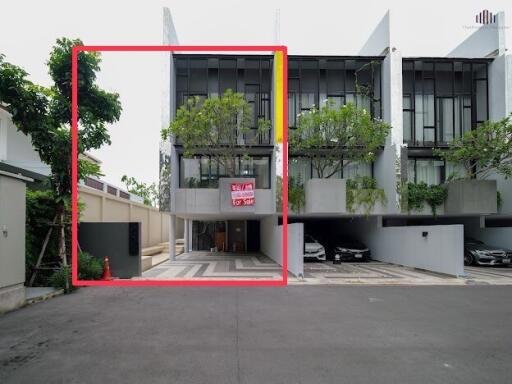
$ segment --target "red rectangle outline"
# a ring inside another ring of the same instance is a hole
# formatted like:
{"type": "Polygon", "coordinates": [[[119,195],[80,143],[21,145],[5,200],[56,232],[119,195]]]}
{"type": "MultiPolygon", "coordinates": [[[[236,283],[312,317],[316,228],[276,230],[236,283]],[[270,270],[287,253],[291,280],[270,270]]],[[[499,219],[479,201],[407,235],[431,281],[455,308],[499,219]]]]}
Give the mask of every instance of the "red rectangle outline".
{"type": "Polygon", "coordinates": [[[288,70],[287,47],[271,45],[237,46],[222,45],[216,46],[172,45],[157,45],[155,46],[76,46],[72,48],[71,66],[72,70],[72,99],[71,112],[72,116],[71,135],[71,172],[72,188],[71,205],[72,209],[71,238],[71,258],[72,282],[73,286],[99,286],[122,287],[161,286],[286,286],[288,281],[288,177],[287,173],[288,163],[288,134],[287,129],[288,95],[288,70]],[[283,78],[283,140],[282,149],[283,153],[282,198],[282,280],[277,280],[205,280],[131,280],[125,279],[107,281],[95,280],[78,280],[78,154],[78,88],[77,84],[78,72],[78,55],[81,51],[86,52],[96,51],[101,52],[203,52],[262,52],[282,52],[283,60],[282,74],[283,78]]]}

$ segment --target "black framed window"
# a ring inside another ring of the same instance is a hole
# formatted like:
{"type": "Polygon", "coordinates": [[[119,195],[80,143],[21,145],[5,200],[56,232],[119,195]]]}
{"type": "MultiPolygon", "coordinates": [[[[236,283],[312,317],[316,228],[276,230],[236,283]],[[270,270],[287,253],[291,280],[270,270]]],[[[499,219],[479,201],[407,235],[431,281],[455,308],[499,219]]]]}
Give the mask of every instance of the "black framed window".
{"type": "MultiPolygon", "coordinates": [[[[223,163],[218,161],[216,157],[212,155],[198,155],[192,158],[187,158],[181,155],[179,157],[180,167],[179,182],[180,188],[218,188],[218,179],[224,177],[229,177],[223,163]]],[[[271,189],[271,155],[254,155],[252,156],[237,156],[235,160],[235,177],[240,177],[255,178],[255,184],[257,189],[271,189]]]]}
{"type": "Polygon", "coordinates": [[[297,127],[298,114],[309,111],[312,107],[321,108],[328,100],[338,107],[350,102],[356,104],[359,108],[364,108],[370,112],[373,117],[380,118],[382,113],[381,108],[381,66],[382,58],[354,58],[332,57],[289,57],[288,68],[288,122],[289,128],[293,129],[297,127]]]}
{"type": "Polygon", "coordinates": [[[270,131],[262,135],[257,133],[258,119],[272,120],[272,102],[271,98],[273,57],[269,56],[206,55],[174,55],[176,79],[176,110],[185,103],[189,97],[198,96],[202,98],[217,97],[229,89],[244,94],[252,110],[252,130],[246,134],[242,141],[246,140],[252,144],[270,145],[272,136],[270,131]]]}
{"type": "Polygon", "coordinates": [[[474,128],[480,123],[488,119],[488,86],[487,61],[478,60],[442,59],[437,60],[427,59],[403,59],[403,141],[413,147],[423,147],[446,146],[456,138],[460,137],[466,132],[474,128]]]}
{"type": "MultiPolygon", "coordinates": [[[[310,179],[319,177],[318,172],[313,166],[313,163],[310,157],[304,156],[290,156],[289,160],[288,169],[289,177],[293,177],[296,180],[300,180],[301,182],[305,182],[310,179]]],[[[329,178],[344,179],[352,179],[358,176],[364,176],[373,177],[373,163],[349,162],[345,160],[345,164],[343,168],[339,170],[334,170],[324,169],[324,176],[332,174],[329,178]]]]}
{"type": "Polygon", "coordinates": [[[434,157],[412,157],[407,160],[407,176],[408,182],[417,183],[424,182],[429,185],[437,185],[445,183],[448,180],[452,178],[464,178],[467,174],[465,168],[460,164],[448,162],[444,160],[434,157]]]}

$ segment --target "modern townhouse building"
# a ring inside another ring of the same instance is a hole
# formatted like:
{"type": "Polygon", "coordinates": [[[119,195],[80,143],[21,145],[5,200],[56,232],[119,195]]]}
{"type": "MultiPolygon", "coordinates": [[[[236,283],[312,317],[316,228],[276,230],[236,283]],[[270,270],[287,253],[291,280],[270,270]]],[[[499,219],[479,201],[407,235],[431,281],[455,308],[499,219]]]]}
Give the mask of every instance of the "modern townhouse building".
{"type": "Polygon", "coordinates": [[[274,59],[272,55],[173,54],[171,61],[171,109],[173,113],[191,97],[207,98],[217,97],[229,89],[244,94],[252,112],[252,126],[249,131],[237,134],[236,144],[234,148],[206,146],[191,157],[185,155],[180,137],[173,137],[171,144],[171,216],[184,219],[184,241],[186,250],[207,251],[214,249],[219,251],[260,252],[260,219],[276,214],[276,151],[273,123],[271,129],[262,133],[257,128],[259,118],[270,121],[275,118],[272,104],[274,59]],[[243,185],[248,182],[254,189],[254,201],[246,206],[233,206],[231,196],[233,185],[243,185]],[[225,166],[216,155],[219,151],[234,150],[235,172],[229,175],[225,166]]]}
{"type": "MultiPolygon", "coordinates": [[[[371,34],[357,56],[340,55],[316,56],[291,52],[288,58],[288,131],[296,129],[299,116],[330,101],[335,107],[351,102],[391,125],[391,131],[372,163],[352,163],[321,180],[311,162],[311,155],[289,147],[288,175],[304,184],[305,203],[303,209],[289,211],[289,222],[303,226],[288,243],[303,243],[304,233],[334,238],[348,236],[361,240],[371,248],[373,259],[460,276],[464,274],[463,257],[464,236],[473,236],[499,246],[512,248],[512,183],[495,174],[484,181],[469,179],[447,183],[451,179],[467,176],[461,164],[444,161],[437,154],[437,150],[446,150],[452,141],[487,120],[498,120],[512,113],[512,57],[506,53],[504,15],[498,12],[495,24],[476,26],[468,38],[443,57],[402,56],[394,27],[396,23],[388,12],[371,34]],[[348,209],[346,200],[347,180],[366,175],[375,179],[377,187],[384,191],[387,202],[377,204],[369,211],[348,209]],[[434,213],[427,206],[421,211],[409,209],[404,201],[403,185],[422,182],[431,185],[447,184],[448,198],[434,213]]],[[[208,158],[208,151],[194,159],[182,158],[179,140],[172,141],[171,213],[187,220],[188,250],[215,248],[216,227],[220,227],[227,244],[238,238],[228,228],[244,227],[244,249],[250,249],[256,225],[251,223],[259,220],[260,251],[269,247],[263,232],[281,213],[275,211],[274,200],[276,184],[275,148],[272,139],[262,138],[258,145],[248,148],[250,161],[246,163],[240,159],[240,176],[255,177],[260,195],[267,191],[268,205],[248,215],[224,211],[219,195],[224,193],[216,183],[223,171],[208,158]],[[191,177],[200,181],[193,189],[187,188],[187,180],[191,177]]],[[[272,56],[194,55],[174,54],[171,60],[170,77],[171,117],[187,96],[213,97],[228,87],[246,93],[247,99],[255,105],[255,116],[272,116],[272,56]]],[[[289,262],[303,258],[303,248],[297,247],[288,254],[289,262]]],[[[293,273],[301,275],[300,266],[293,273]]]]}

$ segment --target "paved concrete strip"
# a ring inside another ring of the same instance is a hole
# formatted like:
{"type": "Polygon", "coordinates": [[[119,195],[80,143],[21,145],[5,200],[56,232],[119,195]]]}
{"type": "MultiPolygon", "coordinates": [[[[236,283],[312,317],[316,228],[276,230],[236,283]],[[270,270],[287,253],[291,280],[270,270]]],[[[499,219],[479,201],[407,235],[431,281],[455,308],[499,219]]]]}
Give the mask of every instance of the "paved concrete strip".
{"type": "Polygon", "coordinates": [[[512,287],[473,286],[455,287],[407,287],[292,286],[284,288],[193,288],[189,287],[155,288],[88,288],[0,316],[0,384],[64,383],[157,383],[193,384],[198,383],[288,384],[293,383],[338,384],[453,383],[509,383],[512,357],[511,297],[512,287]]]}
{"type": "Polygon", "coordinates": [[[264,255],[258,254],[239,254],[200,252],[191,252],[177,256],[175,261],[166,261],[157,267],[144,272],[142,278],[159,279],[178,279],[182,278],[195,279],[221,279],[225,278],[236,279],[282,279],[281,272],[282,268],[264,255]]]}

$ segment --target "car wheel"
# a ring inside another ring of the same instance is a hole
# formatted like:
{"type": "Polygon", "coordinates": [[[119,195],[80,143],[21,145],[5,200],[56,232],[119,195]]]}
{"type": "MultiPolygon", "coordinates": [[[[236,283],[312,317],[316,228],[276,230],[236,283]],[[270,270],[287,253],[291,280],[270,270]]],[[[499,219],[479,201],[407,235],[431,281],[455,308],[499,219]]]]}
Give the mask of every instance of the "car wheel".
{"type": "Polygon", "coordinates": [[[468,252],[465,252],[464,255],[464,264],[465,266],[469,266],[473,264],[474,262],[474,258],[472,254],[468,252]]]}

